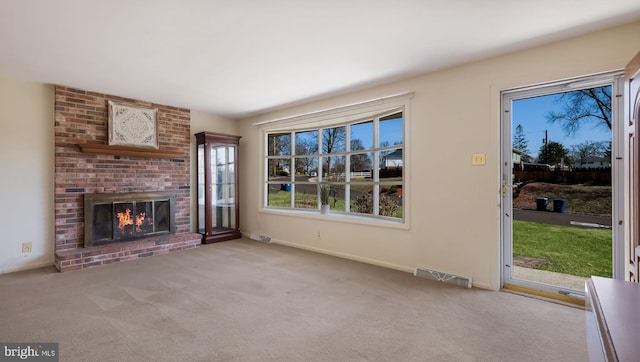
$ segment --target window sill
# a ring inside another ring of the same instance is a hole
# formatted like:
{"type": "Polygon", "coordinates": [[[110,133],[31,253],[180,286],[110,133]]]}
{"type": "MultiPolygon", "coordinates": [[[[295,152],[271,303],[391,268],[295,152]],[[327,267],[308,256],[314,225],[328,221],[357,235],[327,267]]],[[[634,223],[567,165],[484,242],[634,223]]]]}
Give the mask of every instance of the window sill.
{"type": "Polygon", "coordinates": [[[410,228],[409,224],[406,219],[398,221],[390,220],[382,218],[377,218],[361,216],[354,214],[350,214],[338,212],[334,212],[327,214],[321,214],[319,210],[296,210],[286,209],[262,208],[258,211],[261,213],[292,217],[296,217],[317,220],[323,220],[378,227],[400,229],[409,230],[410,228]]]}

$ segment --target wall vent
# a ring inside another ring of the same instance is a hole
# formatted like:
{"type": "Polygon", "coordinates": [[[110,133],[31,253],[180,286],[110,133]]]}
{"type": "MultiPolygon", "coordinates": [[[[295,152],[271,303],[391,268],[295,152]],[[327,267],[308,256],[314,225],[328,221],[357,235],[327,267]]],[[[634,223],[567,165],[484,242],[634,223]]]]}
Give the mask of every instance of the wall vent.
{"type": "Polygon", "coordinates": [[[250,236],[251,239],[259,241],[266,243],[271,243],[271,237],[269,236],[260,234],[252,233],[250,236]]]}
{"type": "Polygon", "coordinates": [[[468,288],[472,288],[472,278],[468,277],[460,276],[442,272],[432,270],[424,268],[417,267],[414,272],[414,276],[436,281],[438,281],[455,285],[462,286],[468,288]]]}

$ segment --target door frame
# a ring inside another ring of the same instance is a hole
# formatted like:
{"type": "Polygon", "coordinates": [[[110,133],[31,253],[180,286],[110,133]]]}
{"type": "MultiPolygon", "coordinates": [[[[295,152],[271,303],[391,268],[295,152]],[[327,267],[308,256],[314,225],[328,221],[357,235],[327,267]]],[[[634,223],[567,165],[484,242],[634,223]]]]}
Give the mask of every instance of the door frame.
{"type": "Polygon", "coordinates": [[[612,89],[612,271],[613,279],[624,279],[625,271],[624,188],[625,162],[624,131],[624,106],[623,95],[624,87],[623,70],[615,71],[573,78],[555,82],[505,90],[501,91],[500,150],[500,168],[501,190],[500,281],[501,287],[510,287],[548,296],[553,296],[574,298],[579,300],[584,298],[584,290],[577,290],[569,288],[521,279],[513,278],[511,267],[513,258],[512,251],[512,208],[513,204],[512,191],[512,102],[516,100],[530,98],[607,85],[611,85],[612,89]]]}
{"type": "Polygon", "coordinates": [[[628,221],[626,230],[627,232],[625,258],[627,266],[625,273],[625,279],[634,282],[640,282],[640,240],[639,236],[640,222],[638,217],[640,213],[639,186],[640,173],[639,158],[640,143],[638,138],[640,114],[640,52],[625,66],[625,90],[624,103],[625,143],[626,153],[628,158],[626,163],[627,167],[625,176],[626,190],[628,194],[626,215],[628,221]]]}

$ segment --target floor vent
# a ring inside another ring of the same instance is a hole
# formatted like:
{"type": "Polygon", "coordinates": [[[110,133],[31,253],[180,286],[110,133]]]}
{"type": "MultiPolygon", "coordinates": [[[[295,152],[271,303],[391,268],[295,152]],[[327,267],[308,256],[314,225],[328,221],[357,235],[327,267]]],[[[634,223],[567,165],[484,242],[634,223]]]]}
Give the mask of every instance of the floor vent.
{"type": "Polygon", "coordinates": [[[456,285],[461,286],[468,288],[472,288],[472,278],[468,277],[459,276],[447,273],[445,273],[418,267],[414,272],[414,276],[432,280],[456,285]]]}
{"type": "Polygon", "coordinates": [[[269,236],[260,234],[252,233],[250,236],[251,239],[259,241],[266,243],[271,243],[271,237],[269,236]]]}

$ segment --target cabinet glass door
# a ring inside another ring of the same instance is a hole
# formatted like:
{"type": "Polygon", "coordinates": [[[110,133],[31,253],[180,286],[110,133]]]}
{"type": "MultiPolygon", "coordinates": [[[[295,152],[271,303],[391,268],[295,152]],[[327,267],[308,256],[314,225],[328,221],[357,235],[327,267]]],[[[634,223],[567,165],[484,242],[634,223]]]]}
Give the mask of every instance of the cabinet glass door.
{"type": "Polygon", "coordinates": [[[211,166],[211,187],[212,195],[211,199],[212,205],[212,224],[213,232],[217,232],[235,229],[235,179],[234,175],[235,169],[235,150],[233,146],[213,146],[211,149],[211,160],[213,164],[211,166]]]}

